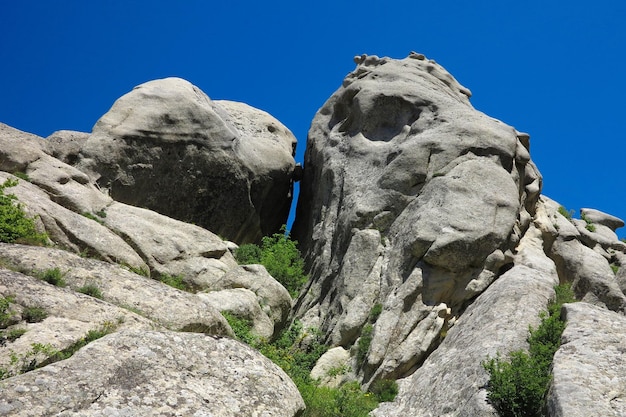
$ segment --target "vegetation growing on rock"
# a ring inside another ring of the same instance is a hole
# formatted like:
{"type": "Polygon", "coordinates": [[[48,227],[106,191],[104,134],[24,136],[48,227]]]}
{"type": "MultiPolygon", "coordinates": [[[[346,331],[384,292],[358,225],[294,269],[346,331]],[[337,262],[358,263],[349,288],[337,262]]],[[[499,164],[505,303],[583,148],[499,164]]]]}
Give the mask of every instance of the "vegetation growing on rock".
{"type": "Polygon", "coordinates": [[[290,234],[286,231],[286,227],[284,224],[280,232],[272,235],[263,237],[260,246],[253,244],[245,244],[240,246],[235,253],[235,257],[240,264],[261,264],[266,268],[270,275],[283,285],[289,292],[295,298],[308,278],[304,271],[304,262],[298,249],[298,242],[290,238],[290,234]]]}
{"type": "Polygon", "coordinates": [[[247,320],[235,316],[229,313],[222,313],[230,324],[235,334],[239,340],[254,347],[279,366],[292,378],[299,390],[307,407],[302,417],[366,417],[370,411],[376,408],[379,402],[393,400],[398,391],[396,381],[382,380],[372,385],[369,392],[363,392],[357,381],[347,383],[337,388],[324,387],[311,377],[311,371],[317,361],[328,348],[321,340],[321,334],[313,329],[305,332],[300,321],[296,321],[275,341],[270,343],[255,337],[250,331],[251,323],[247,320]]]}
{"type": "Polygon", "coordinates": [[[5,194],[4,189],[18,185],[18,180],[7,179],[0,187],[0,242],[11,243],[16,243],[37,244],[42,245],[46,243],[47,239],[46,235],[37,232],[34,221],[30,218],[26,216],[22,206],[18,203],[15,195],[11,194],[5,194]]]}
{"type": "Polygon", "coordinates": [[[561,318],[560,313],[562,304],[575,301],[570,285],[566,284],[555,287],[556,297],[548,306],[548,311],[541,313],[541,323],[536,329],[530,328],[530,334],[528,338],[529,347],[528,351],[518,350],[511,352],[507,360],[499,356],[490,359],[482,364],[490,376],[487,398],[502,417],[539,417],[543,415],[543,411],[546,401],[546,396],[551,380],[551,368],[553,357],[560,345],[562,333],[565,327],[565,323],[561,318]]]}

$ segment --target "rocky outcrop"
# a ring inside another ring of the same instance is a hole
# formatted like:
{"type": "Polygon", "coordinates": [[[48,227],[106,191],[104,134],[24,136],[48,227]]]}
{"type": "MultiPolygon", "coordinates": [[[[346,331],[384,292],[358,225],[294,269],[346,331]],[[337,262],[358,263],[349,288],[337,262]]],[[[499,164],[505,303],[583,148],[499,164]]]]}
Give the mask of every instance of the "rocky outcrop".
{"type": "Polygon", "coordinates": [[[427,417],[478,416],[498,416],[496,412],[486,400],[486,387],[489,377],[481,363],[498,354],[505,355],[512,350],[525,348],[529,325],[536,327],[539,322],[538,312],[544,310],[548,300],[554,296],[553,288],[559,281],[555,265],[544,253],[541,232],[532,225],[520,243],[513,267],[503,274],[476,299],[446,333],[442,343],[411,376],[399,381],[400,391],[396,401],[381,406],[373,415],[380,417],[405,416],[411,415],[427,417]]]}
{"type": "Polygon", "coordinates": [[[626,415],[626,360],[624,355],[626,347],[626,318],[622,315],[583,302],[564,305],[562,313],[567,322],[562,338],[562,344],[555,355],[552,370],[553,380],[548,397],[548,412],[551,417],[579,417],[593,415],[615,417],[626,415]]]}
{"type": "Polygon", "coordinates": [[[244,306],[255,315],[256,333],[271,340],[287,323],[291,306],[290,294],[260,266],[238,267],[231,252],[237,246],[198,226],[173,219],[152,211],[118,202],[102,192],[87,174],[51,155],[72,159],[85,138],[72,132],[56,132],[53,143],[2,125],[0,131],[0,184],[9,179],[18,183],[5,189],[34,221],[39,231],[47,233],[49,248],[0,243],[0,326],[0,379],[11,376],[0,389],[0,415],[41,415],[42,411],[58,413],[72,409],[76,415],[107,415],[116,411],[133,414],[159,414],[168,410],[194,410],[201,414],[296,416],[304,405],[292,382],[264,357],[226,339],[189,336],[187,332],[233,336],[233,331],[220,312],[227,310],[227,302],[214,307],[215,299],[244,306]],[[129,337],[137,342],[136,350],[143,352],[158,347],[157,351],[167,353],[167,358],[151,356],[141,366],[154,370],[155,379],[142,380],[140,394],[121,393],[115,382],[132,358],[113,365],[110,356],[115,347],[107,346],[104,351],[94,350],[89,360],[71,358],[53,365],[47,365],[84,343],[88,335],[106,330],[112,339],[129,337]],[[172,360],[172,355],[192,354],[186,349],[202,349],[190,362],[200,363],[198,376],[189,379],[190,368],[172,360]],[[66,285],[62,288],[37,279],[51,272],[61,276],[66,285]],[[151,386],[165,375],[180,375],[177,383],[151,386]],[[174,289],[161,281],[181,281],[191,292],[174,289]],[[37,375],[31,379],[31,370],[44,365],[46,384],[37,375]],[[36,322],[30,318],[34,307],[40,316],[36,322]],[[116,333],[130,330],[138,332],[125,337],[116,333]],[[138,396],[148,401],[140,404],[135,401],[138,396]],[[163,405],[162,398],[170,398],[170,403],[163,405]],[[184,332],[176,335],[165,330],[184,332]]]}
{"type": "Polygon", "coordinates": [[[394,401],[380,405],[372,416],[464,417],[497,415],[487,398],[488,377],[482,363],[490,358],[527,347],[528,326],[537,326],[557,283],[570,283],[580,303],[566,304],[561,312],[567,326],[555,359],[547,410],[548,416],[623,415],[626,395],[623,330],[626,307],[626,246],[615,233],[625,222],[598,210],[583,208],[578,219],[541,193],[542,178],[530,158],[528,135],[476,111],[469,102],[470,92],[435,62],[414,53],[402,61],[365,55],[355,58],[357,67],[315,116],[310,130],[294,236],[305,256],[310,280],[295,304],[287,291],[261,265],[237,265],[231,252],[238,246],[214,233],[242,242],[255,241],[284,222],[294,168],[292,134],[272,117],[241,103],[214,101],[185,80],[169,79],[145,83],[118,100],[90,134],[60,130],[45,140],[0,124],[0,181],[22,179],[7,189],[48,238],[48,248],[0,243],[0,378],[12,376],[0,383],[0,415],[123,415],[301,415],[303,403],[291,380],[257,352],[227,338],[234,333],[220,311],[250,321],[252,334],[274,341],[295,316],[306,330],[297,341],[304,349],[319,333],[328,346],[310,375],[331,388],[355,380],[374,390],[382,379],[397,379],[400,392],[394,401]],[[68,352],[85,343],[86,336],[103,329],[110,333],[63,361],[54,351],[68,352]],[[67,284],[63,289],[36,278],[56,270],[67,284]],[[32,306],[47,314],[32,321],[32,306]],[[167,281],[188,288],[185,292],[163,284],[167,281]]]}
{"type": "Polygon", "coordinates": [[[217,416],[297,416],[305,408],[302,399],[294,384],[281,369],[259,353],[240,343],[226,338],[218,338],[199,334],[129,330],[109,335],[90,344],[71,358],[19,376],[0,382],[0,415],[25,416],[58,415],[93,416],[128,415],[217,416]]]}
{"type": "Polygon", "coordinates": [[[469,102],[469,92],[439,65],[417,53],[402,60],[363,56],[356,59],[357,67],[317,113],[309,133],[302,184],[294,235],[302,244],[311,273],[311,282],[295,313],[309,324],[319,326],[332,344],[347,347],[354,345],[366,323],[371,309],[377,303],[384,306],[366,359],[361,368],[362,380],[408,376],[438,344],[447,322],[460,314],[468,302],[488,287],[514,261],[512,252],[529,224],[541,188],[541,178],[529,155],[528,136],[473,109],[469,102]]]}
{"type": "MultiPolygon", "coordinates": [[[[158,281],[131,272],[121,266],[92,259],[86,259],[62,250],[47,248],[18,245],[0,244],[0,264],[33,276],[44,275],[46,271],[57,269],[68,288],[78,292],[89,285],[99,290],[101,299],[116,306],[133,311],[153,321],[156,325],[173,330],[198,332],[223,335],[232,334],[228,325],[222,315],[210,305],[194,294],[178,290],[158,281]]],[[[6,282],[5,289],[6,294],[22,294],[23,290],[17,282],[6,282]]]]}
{"type": "MultiPolygon", "coordinates": [[[[241,103],[212,101],[197,87],[182,79],[169,78],[147,82],[137,87],[116,101],[110,110],[96,124],[91,135],[81,145],[75,166],[86,173],[116,201],[152,210],[189,223],[194,223],[226,238],[241,243],[259,241],[262,236],[275,232],[286,222],[291,200],[292,175],[295,165],[293,157],[296,140],[289,130],[269,114],[241,103]]],[[[60,150],[58,146],[54,154],[71,156],[72,150],[60,150]]]]}

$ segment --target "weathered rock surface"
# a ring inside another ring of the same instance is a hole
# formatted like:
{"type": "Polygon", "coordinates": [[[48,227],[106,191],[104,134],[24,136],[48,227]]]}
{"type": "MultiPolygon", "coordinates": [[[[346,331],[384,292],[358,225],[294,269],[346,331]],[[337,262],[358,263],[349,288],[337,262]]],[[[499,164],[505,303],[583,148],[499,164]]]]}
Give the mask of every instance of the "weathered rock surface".
{"type": "Polygon", "coordinates": [[[537,326],[539,322],[539,312],[545,309],[548,300],[554,296],[553,286],[558,284],[558,277],[554,263],[543,252],[543,240],[539,230],[532,225],[520,243],[513,267],[503,274],[474,301],[448,331],[442,343],[411,376],[399,381],[400,391],[394,403],[385,403],[372,414],[379,417],[406,416],[435,417],[482,416],[498,416],[495,410],[487,403],[485,386],[490,378],[482,366],[483,362],[499,353],[505,355],[512,350],[525,348],[529,325],[537,326]]]}
{"type": "Polygon", "coordinates": [[[60,130],[45,140],[0,124],[0,181],[28,176],[10,189],[54,248],[0,244],[0,297],[9,297],[9,315],[0,322],[0,369],[14,375],[50,361],[46,348],[64,350],[78,342],[90,331],[105,327],[115,332],[85,347],[69,359],[0,382],[0,415],[239,415],[296,416],[302,411],[302,401],[288,377],[256,353],[236,342],[209,334],[233,334],[219,310],[251,320],[253,333],[274,340],[295,315],[306,329],[319,328],[330,349],[316,363],[311,375],[330,387],[357,379],[368,389],[381,379],[399,379],[400,391],[395,401],[379,406],[373,416],[467,417],[497,415],[486,399],[487,374],[481,363],[491,357],[527,347],[528,325],[537,325],[557,283],[570,282],[581,303],[564,306],[567,327],[554,364],[554,381],[549,398],[548,416],[625,415],[624,315],[626,310],[626,246],[614,232],[625,222],[600,210],[581,209],[581,219],[565,218],[557,203],[540,194],[542,179],[529,154],[529,136],[474,110],[469,101],[470,92],[435,62],[414,53],[404,60],[363,56],[355,58],[357,67],[315,116],[310,131],[296,224],[292,234],[301,243],[311,278],[295,306],[287,291],[259,265],[237,266],[231,253],[238,245],[215,236],[214,232],[239,242],[254,241],[283,224],[291,192],[294,138],[286,128],[269,115],[241,103],[214,101],[183,79],[164,79],[143,84],[117,101],[90,134],[60,130]],[[60,289],[30,276],[57,267],[69,286],[60,289]],[[181,277],[194,293],[182,292],[142,275],[181,277]],[[42,322],[26,323],[27,307],[42,306],[49,314],[42,322]],[[86,283],[98,286],[103,300],[77,293],[86,283]],[[13,341],[8,331],[21,328],[27,332],[13,341]]]}
{"type": "Polygon", "coordinates": [[[86,172],[116,201],[147,208],[183,221],[197,224],[238,243],[258,241],[264,235],[274,232],[286,221],[291,201],[291,177],[295,164],[293,157],[296,140],[289,130],[268,114],[241,103],[215,102],[191,83],[176,77],[148,82],[137,87],[116,101],[110,110],[96,124],[91,135],[82,145],[76,165],[81,170],[86,172]]]}
{"type": "Polygon", "coordinates": [[[622,315],[583,302],[564,305],[562,313],[568,323],[562,335],[562,344],[555,355],[553,363],[553,381],[548,397],[548,410],[551,417],[616,416],[626,416],[626,318],[622,315]]]}
{"type": "MultiPolygon", "coordinates": [[[[155,280],[135,274],[119,266],[92,259],[86,259],[62,250],[47,248],[18,245],[0,244],[0,262],[20,271],[35,276],[56,268],[60,271],[68,287],[75,291],[89,285],[97,287],[102,294],[102,299],[119,307],[132,310],[153,321],[160,326],[173,330],[199,332],[210,334],[232,334],[223,316],[209,304],[194,294],[178,290],[155,280]]],[[[6,290],[9,294],[21,292],[20,287],[16,284],[6,290]]]]}
{"type": "Polygon", "coordinates": [[[297,416],[305,406],[294,384],[281,369],[259,353],[236,341],[197,334],[130,330],[109,335],[90,344],[68,359],[25,374],[0,382],[0,415],[29,416],[54,415],[62,416],[159,415],[184,416],[275,416],[288,417],[297,416]]]}
{"type": "MultiPolygon", "coordinates": [[[[97,330],[105,326],[118,329],[134,328],[147,330],[159,327],[156,323],[128,310],[74,291],[53,286],[35,278],[1,268],[0,273],[0,297],[12,299],[7,312],[12,318],[12,328],[26,329],[26,333],[13,342],[0,343],[0,367],[14,373],[20,370],[14,368],[26,365],[30,362],[29,354],[33,343],[48,345],[57,350],[64,350],[82,338],[91,330],[97,330]],[[43,321],[28,323],[24,312],[30,308],[42,309],[47,316],[43,321]],[[26,364],[11,362],[12,353],[28,359],[26,364]]],[[[48,355],[41,355],[31,358],[40,363],[47,359],[48,355]]]]}
{"type": "Polygon", "coordinates": [[[355,344],[375,303],[382,303],[381,325],[375,327],[372,343],[362,374],[363,379],[407,376],[439,342],[439,333],[448,319],[457,316],[467,302],[480,293],[499,275],[502,267],[512,263],[512,251],[528,225],[540,192],[541,178],[528,153],[528,136],[473,109],[468,100],[469,92],[439,65],[415,53],[403,60],[362,56],[357,59],[357,67],[315,116],[309,134],[297,217],[293,234],[302,245],[312,277],[307,293],[300,298],[296,313],[308,324],[319,326],[332,342],[346,348],[355,344]]]}
{"type": "MultiPolygon", "coordinates": [[[[281,284],[272,277],[262,265],[243,265],[231,269],[219,278],[211,281],[207,287],[207,291],[216,292],[227,290],[242,288],[248,289],[256,296],[257,302],[263,313],[273,325],[272,337],[277,336],[286,326],[291,313],[292,301],[290,294],[281,284]]],[[[258,317],[256,320],[266,322],[265,318],[258,317]]],[[[203,296],[201,292],[199,295],[203,296]]]]}
{"type": "MultiPolygon", "coordinates": [[[[216,308],[201,295],[180,291],[148,277],[179,276],[194,290],[210,289],[211,296],[234,305],[242,301],[239,296],[244,292],[248,310],[254,312],[256,332],[269,339],[275,336],[287,323],[291,307],[290,294],[260,266],[238,267],[231,252],[237,246],[200,227],[170,218],[152,211],[117,202],[100,191],[88,175],[52,156],[72,160],[78,146],[85,138],[72,132],[57,132],[53,145],[42,139],[2,125],[0,131],[1,166],[0,181],[17,178],[9,173],[24,173],[29,177],[4,191],[15,195],[26,213],[34,219],[38,229],[48,234],[51,247],[33,247],[14,244],[0,244],[0,264],[35,276],[57,268],[67,284],[67,288],[58,288],[34,277],[0,268],[0,296],[11,300],[9,321],[1,324],[8,331],[24,328],[27,332],[12,342],[7,339],[3,328],[0,340],[0,371],[15,375],[51,361],[52,350],[63,351],[78,343],[91,331],[106,328],[113,331],[162,329],[232,336],[232,329],[216,308]],[[23,311],[32,306],[44,308],[48,315],[41,323],[25,323],[23,311]],[[78,293],[88,284],[101,291],[102,300],[78,293]]],[[[296,415],[302,407],[301,398],[292,396],[293,383],[282,381],[290,386],[265,384],[252,394],[232,384],[229,379],[235,374],[244,375],[243,383],[249,390],[253,389],[245,374],[259,372],[245,356],[235,369],[213,370],[213,376],[235,391],[225,391],[212,381],[198,398],[206,398],[215,389],[223,393],[224,399],[210,403],[211,407],[200,407],[201,399],[190,400],[190,407],[198,406],[200,415],[296,415]],[[273,397],[266,390],[277,390],[273,397]]],[[[44,403],[29,403],[21,382],[15,388],[16,397],[10,400],[0,388],[0,415],[41,415],[41,409],[54,409],[47,401],[65,397],[62,384],[52,380],[50,397],[34,395],[44,403]]],[[[119,406],[122,414],[161,414],[162,405],[133,409],[135,397],[128,397],[129,404],[122,406],[115,390],[110,403],[90,411],[80,411],[77,415],[107,415],[119,406]]],[[[172,394],[169,406],[177,410],[182,397],[172,394]]],[[[93,382],[76,380],[70,390],[81,392],[76,386],[93,382]]],[[[84,378],[91,378],[86,362],[82,362],[84,378]]],[[[26,374],[11,377],[8,381],[27,379],[26,374]]],[[[230,366],[228,361],[216,360],[217,365],[230,366]]],[[[74,371],[81,372],[79,360],[73,366],[74,371]]],[[[94,370],[103,366],[93,362],[94,370]]],[[[156,399],[162,392],[154,389],[156,399]]],[[[93,358],[106,362],[108,357],[93,358]]],[[[263,376],[258,376],[257,380],[264,384],[263,376]]]]}

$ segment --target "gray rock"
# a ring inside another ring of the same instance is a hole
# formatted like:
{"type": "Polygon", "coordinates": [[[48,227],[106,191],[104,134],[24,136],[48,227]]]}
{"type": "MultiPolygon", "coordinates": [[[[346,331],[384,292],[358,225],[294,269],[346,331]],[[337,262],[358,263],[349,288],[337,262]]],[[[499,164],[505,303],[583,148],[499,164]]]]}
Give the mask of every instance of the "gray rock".
{"type": "Polygon", "coordinates": [[[288,291],[268,273],[262,265],[244,265],[231,269],[216,280],[212,280],[207,287],[207,291],[218,291],[231,289],[244,288],[249,290],[254,293],[263,312],[273,323],[273,336],[278,335],[283,328],[287,325],[289,317],[291,313],[292,300],[288,291]]]}
{"type": "Polygon", "coordinates": [[[598,210],[588,208],[584,208],[580,210],[582,216],[583,216],[592,223],[596,223],[607,227],[614,231],[618,228],[624,227],[624,221],[616,217],[598,210]]]}
{"type": "Polygon", "coordinates": [[[532,225],[520,243],[514,266],[497,279],[472,303],[447,332],[442,343],[411,376],[399,381],[400,391],[394,402],[381,404],[371,415],[378,417],[411,416],[428,417],[497,416],[496,412],[487,401],[485,387],[489,377],[481,363],[499,353],[504,356],[510,351],[527,347],[528,325],[537,326],[539,322],[539,312],[545,309],[550,298],[554,296],[553,286],[559,282],[554,264],[543,252],[543,240],[539,230],[532,225]]]}
{"type": "MultiPolygon", "coordinates": [[[[27,357],[28,352],[32,352],[32,343],[48,345],[57,350],[65,349],[82,339],[91,330],[97,330],[105,326],[118,330],[132,328],[147,330],[160,327],[156,323],[131,311],[68,289],[56,287],[32,277],[6,269],[0,268],[0,297],[13,299],[8,310],[19,319],[12,327],[25,329],[26,333],[15,341],[0,344],[0,367],[15,372],[23,365],[22,361],[15,363],[11,358],[14,353],[20,357],[27,357]],[[42,322],[26,323],[25,311],[29,308],[40,308],[47,316],[42,322]]],[[[50,356],[43,353],[35,358],[40,364],[50,356]]]]}
{"type": "Polygon", "coordinates": [[[243,288],[236,288],[204,293],[198,293],[198,297],[218,311],[230,313],[237,317],[248,320],[251,324],[251,332],[255,335],[267,340],[271,340],[274,335],[274,322],[263,312],[255,294],[250,290],[243,288]]]}
{"type": "Polygon", "coordinates": [[[103,224],[130,244],[137,252],[141,253],[151,272],[155,272],[155,275],[182,275],[189,284],[196,289],[203,289],[210,286],[211,282],[219,278],[228,270],[237,266],[236,261],[223,240],[214,234],[198,226],[170,218],[149,210],[114,202],[106,210],[106,215],[102,220],[103,224]]]}
{"type": "MultiPolygon", "coordinates": [[[[77,253],[87,254],[106,261],[123,263],[138,269],[148,269],[146,264],[138,253],[120,237],[98,222],[70,210],[52,201],[49,195],[39,187],[26,181],[20,180],[17,185],[6,190],[6,192],[15,195],[27,214],[35,219],[41,232],[46,232],[52,242],[62,248],[77,253]]],[[[10,175],[0,171],[0,181],[4,182],[10,175]]]]}
{"type": "Polygon", "coordinates": [[[296,221],[292,234],[300,243],[311,273],[311,282],[296,306],[296,315],[308,325],[318,325],[333,344],[348,348],[356,342],[374,305],[383,304],[383,311],[375,328],[369,355],[361,374],[364,379],[407,375],[436,347],[449,310],[455,315],[464,308],[465,303],[479,294],[499,276],[503,267],[512,262],[512,252],[529,224],[541,187],[541,177],[530,158],[528,136],[475,110],[469,103],[469,92],[439,65],[416,54],[402,60],[365,56],[357,57],[357,67],[317,113],[310,128],[296,221]]]}
{"type": "Polygon", "coordinates": [[[552,371],[553,376],[552,383],[548,396],[548,412],[551,417],[616,416],[626,416],[626,358],[624,354],[626,347],[626,318],[622,315],[585,303],[564,304],[562,312],[567,324],[562,336],[562,343],[554,357],[552,371]]]}
{"type": "Polygon", "coordinates": [[[319,358],[311,371],[311,376],[314,380],[318,380],[321,385],[335,388],[341,385],[351,368],[350,363],[350,353],[341,347],[339,346],[327,351],[319,358]]]}
{"type": "Polygon", "coordinates": [[[0,122],[0,171],[5,171],[11,173],[20,172],[25,173],[28,165],[39,158],[43,153],[42,149],[45,145],[42,138],[35,135],[20,131],[0,122]]]}
{"type": "Polygon", "coordinates": [[[607,260],[602,255],[575,239],[566,240],[558,236],[551,248],[550,256],[555,262],[560,275],[572,283],[572,287],[576,294],[577,298],[612,310],[626,312],[626,297],[619,287],[614,274],[607,260]]]}
{"type": "Polygon", "coordinates": [[[197,334],[130,330],[109,335],[89,344],[68,359],[22,375],[0,382],[0,415],[29,416],[51,415],[66,416],[128,416],[151,415],[194,416],[272,416],[291,417],[300,415],[305,406],[295,385],[280,368],[259,353],[236,341],[197,334]]]}
{"type": "Polygon", "coordinates": [[[291,177],[295,164],[293,157],[295,138],[282,124],[264,112],[239,103],[217,104],[196,87],[178,77],[147,82],[137,87],[116,101],[110,110],[96,124],[91,135],[82,146],[76,166],[87,173],[114,199],[131,205],[144,207],[183,221],[197,224],[238,243],[257,241],[264,235],[274,232],[286,221],[291,199],[291,177]]]}
{"type": "Polygon", "coordinates": [[[46,145],[45,152],[54,157],[70,165],[74,164],[77,161],[80,150],[84,143],[88,138],[90,134],[88,133],[66,130],[61,130],[55,132],[46,138],[46,145]]]}
{"type": "MultiPolygon", "coordinates": [[[[227,335],[233,333],[220,312],[194,294],[181,291],[157,281],[131,272],[119,266],[92,259],[86,259],[62,250],[40,247],[4,244],[0,243],[0,261],[16,269],[34,276],[43,272],[55,269],[60,271],[68,287],[76,292],[88,285],[97,287],[102,294],[102,299],[116,306],[133,311],[153,321],[160,326],[173,330],[227,335]]],[[[23,290],[15,283],[10,291],[18,293],[23,290]]]]}

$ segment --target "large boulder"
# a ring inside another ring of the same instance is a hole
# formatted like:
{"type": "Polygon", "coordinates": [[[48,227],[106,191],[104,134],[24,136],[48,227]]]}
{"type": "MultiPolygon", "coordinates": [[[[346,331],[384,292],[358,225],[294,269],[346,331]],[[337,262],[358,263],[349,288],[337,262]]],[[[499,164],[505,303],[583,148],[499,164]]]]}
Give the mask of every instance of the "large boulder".
{"type": "Polygon", "coordinates": [[[83,142],[75,166],[87,173],[116,201],[147,208],[183,221],[197,224],[238,243],[259,241],[262,236],[276,231],[287,220],[291,199],[292,177],[296,139],[287,128],[267,113],[241,103],[214,102],[196,86],[180,78],[167,78],[142,84],[117,100],[109,111],[95,125],[89,138],[83,142]]]}
{"type": "Polygon", "coordinates": [[[552,383],[548,396],[548,412],[551,417],[570,417],[597,416],[616,417],[626,415],[626,358],[624,354],[626,347],[626,318],[622,315],[585,303],[575,303],[563,305],[562,314],[567,324],[562,336],[562,343],[554,357],[552,369],[552,383]]]}
{"type": "Polygon", "coordinates": [[[22,375],[0,382],[0,415],[25,416],[57,415],[62,416],[141,416],[156,415],[236,417],[243,416],[293,417],[301,414],[304,404],[296,386],[281,369],[259,353],[245,345],[229,339],[198,334],[130,330],[109,335],[90,344],[68,359],[22,375]]]}
{"type": "Polygon", "coordinates": [[[370,318],[370,312],[377,303],[382,305],[381,324],[375,326],[371,347],[361,369],[362,379],[407,376],[437,346],[441,329],[464,310],[467,302],[478,295],[512,264],[514,248],[529,224],[541,187],[541,177],[529,157],[529,136],[475,110],[469,103],[469,92],[439,65],[413,52],[408,58],[400,60],[365,56],[355,58],[357,67],[316,114],[309,132],[304,171],[293,234],[301,244],[311,275],[310,284],[298,302],[296,314],[309,325],[320,327],[334,345],[353,346],[370,318]]]}

